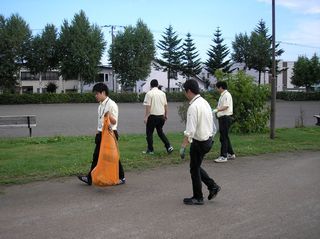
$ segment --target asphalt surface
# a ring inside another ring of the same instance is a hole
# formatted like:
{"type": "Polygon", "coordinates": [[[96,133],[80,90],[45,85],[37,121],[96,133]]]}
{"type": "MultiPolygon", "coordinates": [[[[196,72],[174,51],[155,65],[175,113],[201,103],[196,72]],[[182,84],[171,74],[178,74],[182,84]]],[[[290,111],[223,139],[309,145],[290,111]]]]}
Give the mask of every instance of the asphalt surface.
{"type": "MultiPolygon", "coordinates": [[[[126,174],[127,181],[125,185],[102,188],[85,185],[76,178],[62,178],[41,182],[30,183],[25,185],[0,186],[0,238],[7,239],[59,238],[63,239],[102,238],[203,238],[253,239],[258,238],[318,239],[320,235],[320,151],[305,151],[303,152],[269,154],[252,157],[244,157],[222,164],[217,164],[206,159],[203,166],[222,188],[217,197],[211,201],[205,200],[204,206],[189,206],[182,203],[183,198],[191,195],[191,181],[187,162],[179,165],[163,167],[141,172],[130,172],[126,174]]],[[[204,196],[208,195],[207,189],[203,186],[204,196]]]]}
{"type": "MultiPolygon", "coordinates": [[[[44,104],[12,105],[0,105],[0,115],[20,115],[29,114],[36,115],[37,119],[37,125],[33,130],[33,136],[49,136],[62,135],[66,136],[75,135],[94,135],[96,130],[97,120],[97,104],[44,104]]],[[[297,120],[302,116],[305,126],[315,125],[316,119],[312,116],[320,113],[320,101],[304,101],[298,102],[278,101],[276,105],[276,128],[290,127],[295,127],[297,120]]],[[[143,123],[144,113],[144,106],[139,103],[119,103],[119,121],[118,130],[120,134],[129,133],[145,133],[145,124],[143,123]]],[[[181,103],[169,103],[169,116],[164,128],[165,132],[180,132],[184,130],[184,124],[182,123],[178,114],[178,107],[181,103]]],[[[14,137],[19,136],[23,137],[28,136],[28,128],[0,128],[0,137],[14,137]]]]}

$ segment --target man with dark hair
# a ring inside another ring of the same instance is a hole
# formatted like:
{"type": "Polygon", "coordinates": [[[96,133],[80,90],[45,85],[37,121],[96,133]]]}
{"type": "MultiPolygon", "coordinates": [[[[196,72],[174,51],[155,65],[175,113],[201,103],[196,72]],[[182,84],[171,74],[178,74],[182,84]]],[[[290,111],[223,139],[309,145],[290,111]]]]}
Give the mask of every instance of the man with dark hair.
{"type": "Polygon", "coordinates": [[[192,198],[184,198],[183,202],[188,205],[200,205],[204,204],[203,200],[202,187],[202,180],[209,190],[208,200],[210,200],[216,196],[221,189],[201,166],[202,161],[206,153],[209,152],[213,144],[213,138],[216,132],[216,128],[213,121],[213,117],[211,108],[208,102],[200,96],[200,92],[198,84],[195,80],[188,80],[184,83],[183,87],[185,91],[185,95],[189,101],[189,107],[187,113],[186,129],[184,132],[184,138],[181,146],[180,153],[181,158],[184,159],[185,155],[185,149],[188,144],[191,143],[190,150],[190,170],[192,182],[193,194],[192,198]]]}
{"type": "Polygon", "coordinates": [[[233,113],[233,104],[232,97],[228,90],[227,89],[227,83],[224,81],[220,81],[216,83],[216,86],[217,90],[220,94],[220,98],[219,99],[217,108],[212,111],[216,114],[218,119],[219,125],[220,141],[221,143],[220,156],[214,161],[218,163],[227,162],[227,160],[232,160],[236,158],[230,141],[229,134],[229,129],[231,125],[231,116],[233,113]]]}
{"type": "MultiPolygon", "coordinates": [[[[118,106],[113,100],[109,98],[109,91],[108,86],[103,83],[98,83],[94,85],[94,86],[92,91],[95,93],[95,97],[98,103],[99,101],[98,114],[98,121],[97,132],[95,138],[95,144],[96,144],[93,155],[91,167],[89,173],[85,176],[78,176],[79,179],[89,185],[93,184],[92,183],[91,171],[95,168],[98,162],[99,154],[100,150],[102,130],[104,121],[104,117],[105,113],[109,112],[110,121],[112,125],[112,129],[117,140],[118,140],[117,123],[118,125],[118,106]]],[[[119,177],[120,181],[119,184],[124,184],[126,179],[125,180],[124,171],[121,163],[119,159],[119,177]]]]}
{"type": "Polygon", "coordinates": [[[146,108],[145,109],[145,113],[144,122],[146,125],[146,138],[148,146],[146,151],[143,151],[143,153],[150,154],[154,154],[153,141],[153,134],[155,128],[158,135],[164,144],[166,150],[169,154],[173,151],[173,147],[171,146],[169,141],[163,131],[163,127],[168,116],[168,108],[166,96],[164,92],[158,89],[158,81],[154,78],[150,83],[151,89],[145,96],[143,104],[146,108]]]}

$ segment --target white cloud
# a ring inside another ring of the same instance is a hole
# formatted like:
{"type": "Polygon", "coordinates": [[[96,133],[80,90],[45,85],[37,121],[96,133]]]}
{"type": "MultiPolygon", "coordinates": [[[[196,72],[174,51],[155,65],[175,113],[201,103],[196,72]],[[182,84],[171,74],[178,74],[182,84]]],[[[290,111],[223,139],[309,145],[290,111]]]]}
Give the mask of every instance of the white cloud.
{"type": "MultiPolygon", "coordinates": [[[[318,0],[276,0],[275,2],[276,4],[296,11],[301,12],[305,14],[320,14],[320,1],[318,0]]],[[[270,0],[258,0],[259,2],[263,2],[270,3],[270,5],[272,1],[270,0]]]]}

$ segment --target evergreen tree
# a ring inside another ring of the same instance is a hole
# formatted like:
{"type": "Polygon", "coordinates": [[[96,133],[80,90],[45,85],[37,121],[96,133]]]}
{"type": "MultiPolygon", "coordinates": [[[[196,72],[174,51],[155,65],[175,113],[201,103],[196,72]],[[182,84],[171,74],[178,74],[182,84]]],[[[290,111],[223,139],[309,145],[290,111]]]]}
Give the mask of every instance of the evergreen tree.
{"type": "Polygon", "coordinates": [[[118,74],[120,78],[120,82],[124,89],[133,88],[138,80],[143,80],[150,74],[151,68],[151,63],[154,58],[155,52],[155,48],[153,35],[146,25],[139,19],[135,27],[132,26],[126,27],[124,32],[118,34],[114,39],[113,43],[110,47],[109,51],[109,55],[112,66],[116,74],[118,74]]]}
{"type": "Polygon", "coordinates": [[[190,33],[187,33],[187,35],[185,41],[183,45],[183,50],[182,61],[183,69],[182,71],[185,76],[189,79],[191,77],[198,75],[201,71],[201,63],[199,58],[198,57],[199,55],[197,51],[194,43],[190,33]]]}
{"type": "Polygon", "coordinates": [[[77,77],[80,83],[79,89],[82,93],[84,83],[93,83],[98,72],[98,68],[103,51],[105,47],[105,43],[103,39],[103,35],[100,28],[96,25],[90,25],[89,21],[82,9],[78,15],[76,13],[70,25],[65,19],[61,28],[60,42],[61,72],[64,77],[68,79],[77,77]]]}
{"type": "Polygon", "coordinates": [[[225,43],[224,45],[223,43],[224,39],[220,36],[222,36],[221,30],[220,32],[219,26],[214,34],[214,37],[212,41],[215,43],[212,45],[210,50],[208,50],[207,54],[209,58],[205,64],[207,67],[208,72],[214,75],[216,70],[220,69],[224,72],[229,72],[230,66],[230,60],[223,60],[228,56],[229,52],[228,48],[225,43]]]}
{"type": "Polygon", "coordinates": [[[177,34],[173,30],[172,26],[170,25],[162,36],[163,39],[159,41],[157,47],[162,51],[161,55],[163,59],[157,59],[157,63],[161,66],[162,70],[167,72],[168,84],[167,90],[169,93],[170,89],[170,78],[175,78],[175,76],[178,72],[182,70],[182,65],[181,60],[182,54],[183,54],[181,49],[183,45],[180,45],[181,39],[178,38],[177,34]]]}

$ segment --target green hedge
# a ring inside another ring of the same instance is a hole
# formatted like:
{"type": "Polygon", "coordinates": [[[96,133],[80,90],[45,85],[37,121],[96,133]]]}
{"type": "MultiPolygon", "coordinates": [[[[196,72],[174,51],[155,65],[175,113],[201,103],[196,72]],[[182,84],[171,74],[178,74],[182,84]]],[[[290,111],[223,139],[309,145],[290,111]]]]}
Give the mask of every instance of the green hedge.
{"type": "Polygon", "coordinates": [[[320,100],[320,92],[277,92],[277,99],[280,99],[290,101],[315,101],[320,100]]]}
{"type": "MultiPolygon", "coordinates": [[[[42,94],[0,94],[0,104],[4,105],[17,104],[42,104],[63,103],[95,103],[96,101],[93,93],[63,93],[59,94],[53,93],[44,93],[42,94]]],[[[143,102],[145,93],[139,95],[135,93],[115,93],[111,92],[110,96],[115,102],[120,103],[143,102]]],[[[176,93],[168,93],[167,96],[168,101],[172,102],[176,102],[185,101],[185,96],[181,91],[176,93]]]]}

